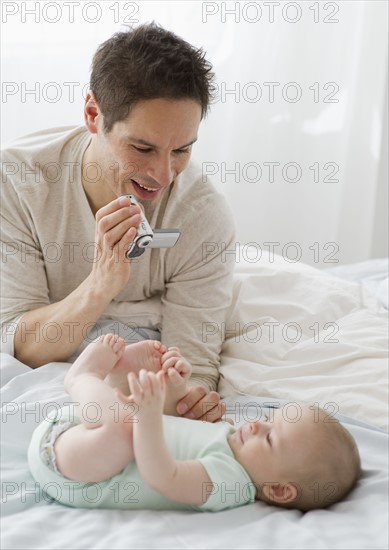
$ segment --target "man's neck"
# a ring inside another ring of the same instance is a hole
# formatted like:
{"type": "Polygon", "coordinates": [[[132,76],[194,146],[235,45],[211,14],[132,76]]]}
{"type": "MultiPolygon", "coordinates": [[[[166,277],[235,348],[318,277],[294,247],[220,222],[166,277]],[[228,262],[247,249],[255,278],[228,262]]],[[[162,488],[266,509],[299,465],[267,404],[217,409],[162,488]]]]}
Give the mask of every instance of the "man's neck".
{"type": "Polygon", "coordinates": [[[84,153],[82,161],[82,185],[94,217],[98,210],[110,202],[115,198],[112,193],[109,187],[102,179],[97,181],[95,180],[89,180],[87,177],[88,170],[85,169],[89,165],[97,164],[94,153],[93,140],[93,136],[91,141],[84,153]]]}

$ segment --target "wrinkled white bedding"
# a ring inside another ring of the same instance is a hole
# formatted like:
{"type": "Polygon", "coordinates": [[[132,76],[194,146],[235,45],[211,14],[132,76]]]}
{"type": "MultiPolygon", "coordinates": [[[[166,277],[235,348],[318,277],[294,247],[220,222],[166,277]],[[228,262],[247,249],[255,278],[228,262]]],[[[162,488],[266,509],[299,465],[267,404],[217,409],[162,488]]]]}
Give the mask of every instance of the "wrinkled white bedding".
{"type": "Polygon", "coordinates": [[[215,549],[354,549],[379,550],[388,548],[388,434],[378,428],[387,427],[387,318],[382,303],[366,292],[360,284],[348,282],[303,265],[286,264],[279,257],[274,264],[239,265],[235,279],[234,301],[231,307],[228,328],[233,328],[223,347],[220,390],[237,425],[254,417],[265,402],[305,401],[325,406],[330,414],[336,412],[357,440],[362,459],[363,478],[346,500],[327,509],[303,514],[297,511],[288,511],[258,503],[216,514],[205,513],[102,510],[76,510],[48,502],[28,471],[26,452],[32,431],[49,409],[60,406],[69,399],[63,389],[63,378],[69,364],[53,363],[33,371],[7,354],[1,355],[2,399],[1,447],[2,451],[2,504],[1,549],[10,549],[185,549],[204,548],[215,549]],[[274,338],[269,338],[269,326],[274,326],[274,338]],[[336,338],[339,342],[326,342],[325,337],[336,338]]]}
{"type": "Polygon", "coordinates": [[[224,398],[235,394],[276,397],[287,400],[316,403],[333,411],[388,429],[388,313],[380,299],[372,294],[366,286],[332,276],[325,272],[303,264],[290,264],[277,255],[272,263],[251,264],[247,262],[238,265],[235,281],[234,295],[225,332],[226,338],[222,349],[219,390],[224,398]]]}

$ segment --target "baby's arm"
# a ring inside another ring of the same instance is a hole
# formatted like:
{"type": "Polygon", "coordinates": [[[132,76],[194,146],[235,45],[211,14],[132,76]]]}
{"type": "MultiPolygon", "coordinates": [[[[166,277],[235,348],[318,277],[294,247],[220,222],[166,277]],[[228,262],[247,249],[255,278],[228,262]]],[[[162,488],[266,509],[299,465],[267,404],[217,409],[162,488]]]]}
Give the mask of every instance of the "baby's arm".
{"type": "Polygon", "coordinates": [[[212,483],[205,469],[199,461],[195,460],[182,461],[174,459],[171,455],[164,439],[162,417],[166,387],[165,375],[162,370],[156,374],[149,371],[142,370],[139,374],[139,383],[132,372],[129,376],[131,394],[130,399],[137,404],[138,408],[134,425],[134,433],[133,438],[135,459],[141,476],[148,485],[170,500],[191,505],[202,505],[207,500],[212,488],[212,483]]]}

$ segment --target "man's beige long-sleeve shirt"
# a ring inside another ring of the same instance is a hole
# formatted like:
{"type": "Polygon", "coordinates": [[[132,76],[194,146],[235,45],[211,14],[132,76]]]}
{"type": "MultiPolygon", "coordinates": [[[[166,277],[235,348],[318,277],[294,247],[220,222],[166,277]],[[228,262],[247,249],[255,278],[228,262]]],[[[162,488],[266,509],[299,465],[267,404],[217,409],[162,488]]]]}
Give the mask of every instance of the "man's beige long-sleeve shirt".
{"type": "MultiPolygon", "coordinates": [[[[92,136],[84,127],[66,127],[42,131],[20,139],[2,153],[1,215],[2,266],[1,295],[2,350],[13,354],[13,336],[16,326],[27,311],[60,301],[78,287],[91,271],[95,250],[95,220],[82,185],[82,158],[92,136]]],[[[181,233],[178,243],[172,249],[150,249],[134,261],[128,285],[114,298],[103,317],[127,324],[129,331],[141,327],[159,330],[164,345],[177,345],[193,366],[193,378],[214,390],[217,384],[222,328],[232,293],[233,250],[235,245],[233,216],[224,198],[203,176],[199,167],[190,162],[187,168],[162,195],[157,205],[147,213],[151,228],[179,228],[181,233]]],[[[68,332],[58,337],[71,338],[73,319],[68,319],[68,332]]],[[[46,328],[39,336],[53,339],[54,331],[46,328]]]]}

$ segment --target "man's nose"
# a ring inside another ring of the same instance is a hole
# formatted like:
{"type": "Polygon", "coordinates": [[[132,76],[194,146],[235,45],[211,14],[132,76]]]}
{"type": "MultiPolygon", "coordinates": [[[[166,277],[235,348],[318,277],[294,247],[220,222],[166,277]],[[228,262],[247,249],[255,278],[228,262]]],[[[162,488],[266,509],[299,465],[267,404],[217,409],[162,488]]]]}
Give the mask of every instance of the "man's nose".
{"type": "Polygon", "coordinates": [[[170,156],[164,156],[160,158],[153,160],[152,164],[147,171],[147,175],[151,177],[158,182],[160,186],[166,187],[171,184],[175,176],[173,166],[173,162],[170,156]]]}

